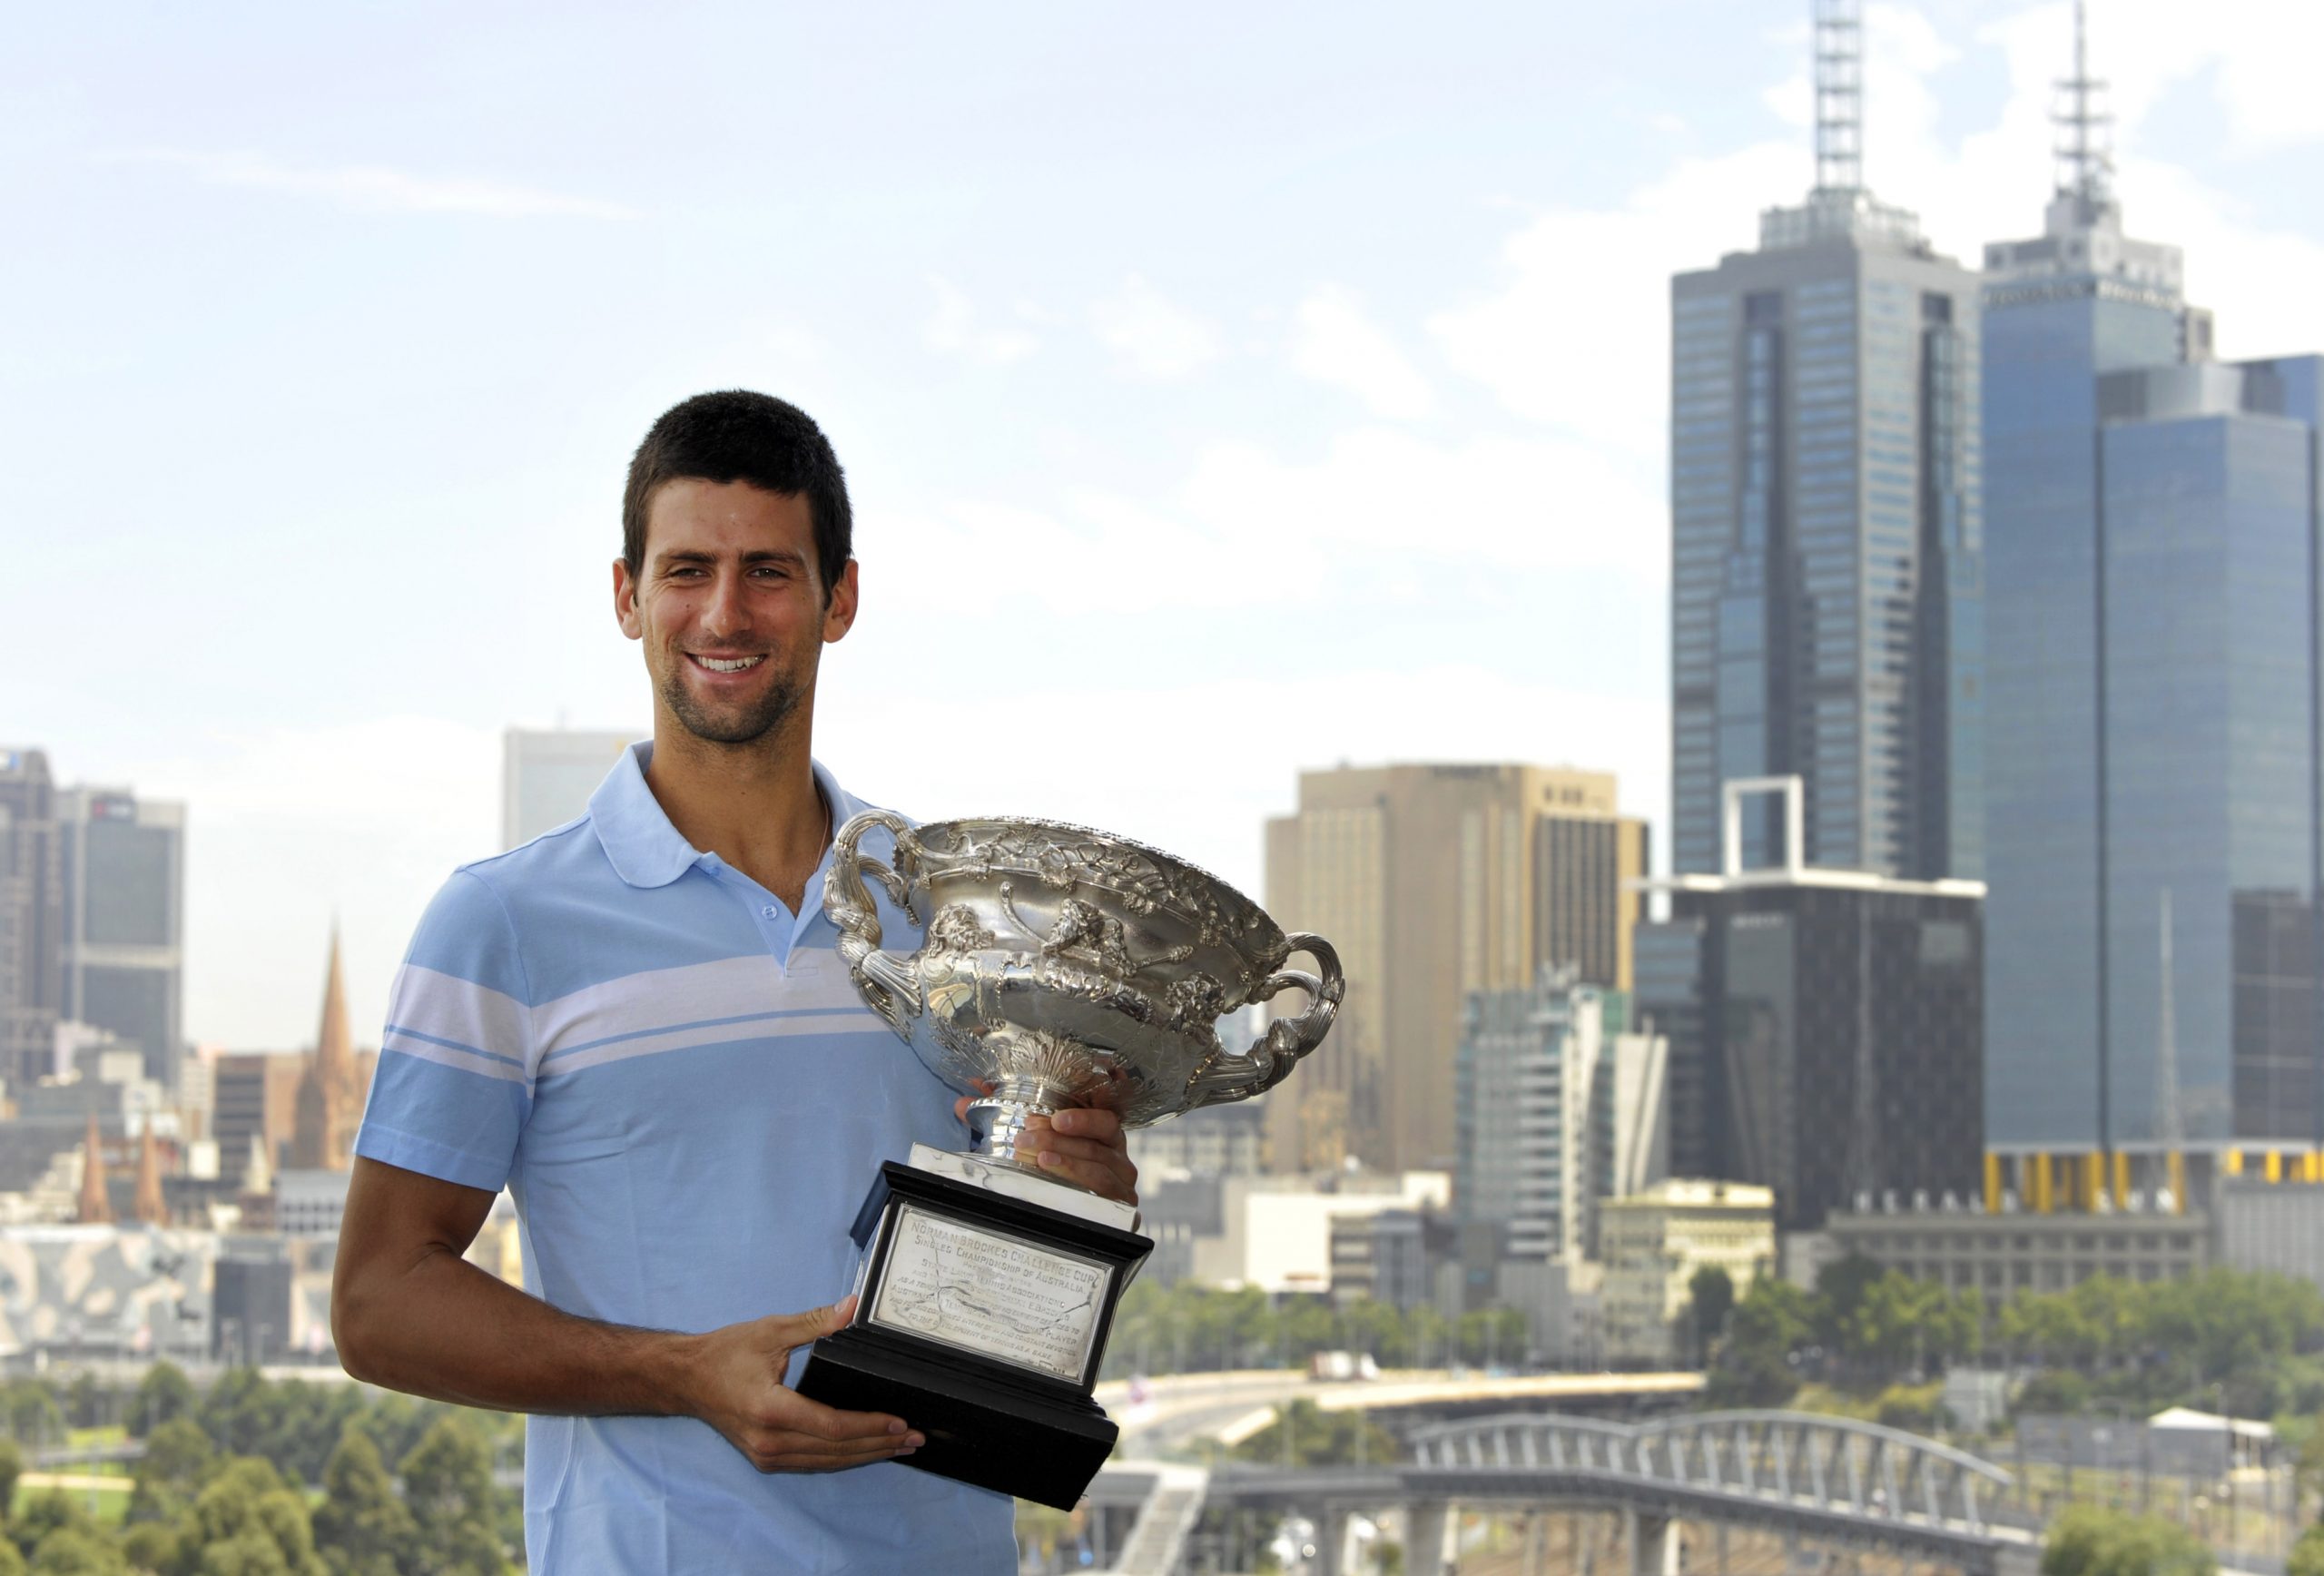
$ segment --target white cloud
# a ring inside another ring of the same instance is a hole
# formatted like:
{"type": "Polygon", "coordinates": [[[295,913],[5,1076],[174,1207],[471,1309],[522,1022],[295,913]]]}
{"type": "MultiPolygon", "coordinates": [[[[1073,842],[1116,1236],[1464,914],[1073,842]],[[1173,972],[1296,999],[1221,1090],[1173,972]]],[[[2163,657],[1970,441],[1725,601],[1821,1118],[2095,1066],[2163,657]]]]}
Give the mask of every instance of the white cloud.
{"type": "Polygon", "coordinates": [[[1667,798],[1668,732],[1660,712],[1627,696],[1521,681],[1479,665],[1453,662],[1340,671],[1286,681],[1260,671],[1243,680],[1184,685],[1142,684],[1136,668],[1089,672],[1086,683],[1062,669],[1038,692],[1040,717],[1071,720],[1080,740],[1074,769],[1062,770],[1040,750],[931,751],[913,731],[891,726],[895,704],[869,674],[827,663],[817,739],[828,759],[846,762],[850,790],[882,797],[908,813],[931,818],[997,813],[1051,817],[1126,832],[1216,871],[1256,898],[1263,897],[1263,819],[1293,808],[1299,770],[1399,761],[1521,761],[1615,771],[1625,812],[1658,816],[1667,798]]]}
{"type": "Polygon", "coordinates": [[[936,293],[938,306],[925,326],[924,341],[930,349],[944,354],[957,355],[996,366],[1020,360],[1039,347],[1033,336],[1016,329],[987,326],[980,322],[966,295],[941,276],[930,275],[930,282],[936,293]]]}
{"type": "Polygon", "coordinates": [[[204,183],[257,189],[327,201],[343,208],[372,212],[469,214],[507,218],[560,217],[625,222],[640,217],[639,211],[623,204],[470,178],[423,176],[378,164],[299,168],[265,154],[148,148],[108,156],[112,162],[161,164],[186,169],[204,183]]]}
{"type": "Polygon", "coordinates": [[[151,762],[138,772],[140,792],[188,803],[187,1034],[241,1049],[292,1049],[313,1036],[330,923],[341,917],[351,1019],[358,1040],[375,1043],[389,982],[425,904],[457,864],[497,852],[499,738],[492,732],[434,719],[402,715],[318,729],[281,729],[218,736],[196,756],[151,762]]]}
{"type": "Polygon", "coordinates": [[[1155,380],[1183,379],[1222,357],[1225,348],[1221,335],[1207,320],[1167,300],[1140,275],[1132,273],[1116,294],[1092,305],[1091,324],[1100,341],[1136,376],[1155,380]]]}
{"type": "Polygon", "coordinates": [[[1428,330],[1452,367],[1488,386],[1513,412],[1642,466],[1661,466],[1667,410],[1669,276],[1676,269],[1714,265],[1719,253],[1754,245],[1758,210],[1774,201],[1795,199],[1811,182],[1806,150],[1767,143],[1713,159],[1688,158],[1612,210],[1556,209],[1541,213],[1511,236],[1502,248],[1501,288],[1428,318],[1428,330]]]}
{"type": "MultiPolygon", "coordinates": [[[[1667,441],[1669,276],[1755,245],[1758,209],[1799,202],[1812,182],[1812,93],[1803,70],[1762,94],[1799,135],[1708,159],[1683,159],[1612,209],[1544,211],[1507,240],[1498,288],[1430,317],[1429,328],[1450,364],[1490,388],[1512,412],[1660,470],[1667,441]]],[[[2324,141],[2324,102],[2303,63],[2324,40],[2324,13],[2289,12],[2267,0],[2220,0],[2192,34],[2171,0],[2119,0],[2099,14],[2091,39],[2093,74],[2110,79],[2122,154],[2117,184],[2132,233],[2186,249],[2190,299],[2218,308],[2223,350],[2253,355],[2324,346],[2324,246],[2290,229],[2305,213],[2262,215],[2144,151],[2143,123],[2174,85],[2204,79],[2238,152],[2259,152],[2324,141]]],[[[1975,267],[1986,241],[2038,234],[2051,184],[2051,84],[2072,69],[2072,9],[2062,3],[2035,6],[1958,40],[1942,34],[1921,11],[1888,3],[1867,9],[1864,146],[1866,183],[1884,200],[1917,211],[1935,248],[1975,267]],[[1945,133],[1935,81],[1961,59],[1965,44],[2003,53],[2011,88],[1989,123],[1957,136],[1945,133]]],[[[1805,28],[1793,27],[1802,56],[1808,47],[1805,28]]]]}
{"type": "MultiPolygon", "coordinates": [[[[1487,437],[1446,445],[1393,428],[1363,428],[1343,434],[1311,458],[1290,459],[1250,442],[1218,442],[1200,455],[1183,483],[1160,499],[1082,490],[1050,503],[957,499],[887,512],[896,556],[922,562],[974,561],[983,544],[1007,539],[1016,558],[1042,566],[1014,592],[1062,611],[1118,603],[1129,586],[1143,606],[1208,609],[1408,595],[1417,575],[1451,566],[1541,571],[1608,571],[1628,577],[1649,614],[1668,563],[1667,524],[1652,477],[1564,437],[1487,437]]],[[[957,585],[926,576],[903,576],[897,593],[916,605],[954,606],[957,585]]]]}
{"type": "Polygon", "coordinates": [[[1376,416],[1400,420],[1428,416],[1435,406],[1433,389],[1389,335],[1370,320],[1354,293],[1328,284],[1310,294],[1296,310],[1291,358],[1295,369],[1312,379],[1354,394],[1376,416]]]}

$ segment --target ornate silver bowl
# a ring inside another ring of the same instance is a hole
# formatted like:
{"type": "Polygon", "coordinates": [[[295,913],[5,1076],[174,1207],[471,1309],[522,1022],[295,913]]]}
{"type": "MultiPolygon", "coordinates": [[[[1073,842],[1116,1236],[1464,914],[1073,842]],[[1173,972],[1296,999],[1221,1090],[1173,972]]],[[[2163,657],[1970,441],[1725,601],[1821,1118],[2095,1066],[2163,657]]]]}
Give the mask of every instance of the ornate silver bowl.
{"type": "Polygon", "coordinates": [[[1130,1127],[1261,1093],[1277,1084],[1326,1034],[1345,989],[1335,951],[1318,935],[1285,932],[1241,892],[1196,867],[1125,838],[1063,823],[1017,818],[954,820],[918,827],[883,811],[857,814],[837,832],[824,908],[841,932],[839,950],[863,997],[940,1078],[975,1099],[968,1118],[980,1153],[1029,1166],[1016,1143],[1029,1119],[1078,1106],[1112,1108],[1130,1127]],[[1302,1014],[1276,1020],[1248,1048],[1230,1052],[1216,1032],[1220,1017],[1295,985],[1309,998],[1302,1014]],[[903,955],[884,950],[867,877],[925,929],[920,949],[903,955]],[[860,852],[860,841],[877,827],[893,835],[893,865],[860,852]],[[1320,975],[1282,967],[1294,951],[1315,957],[1320,975]]]}

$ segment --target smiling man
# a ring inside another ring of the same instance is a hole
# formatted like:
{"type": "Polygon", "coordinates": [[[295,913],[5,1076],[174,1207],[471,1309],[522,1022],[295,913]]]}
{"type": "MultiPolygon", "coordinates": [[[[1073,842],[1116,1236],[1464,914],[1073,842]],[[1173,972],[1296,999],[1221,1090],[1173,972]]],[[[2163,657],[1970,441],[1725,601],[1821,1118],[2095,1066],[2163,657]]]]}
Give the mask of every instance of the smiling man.
{"type": "MultiPolygon", "coordinates": [[[[803,411],[764,395],[731,391],[685,400],[658,419],[631,462],[613,591],[621,630],[641,644],[655,694],[655,739],[625,755],[579,820],[454,874],[424,916],[395,984],[339,1246],[332,1316],[341,1362],[359,1378],[448,1401],[527,1413],[526,1542],[534,1572],[1007,1571],[1015,1569],[1011,1501],[899,1465],[922,1440],[906,1418],[832,1411],[788,1387],[809,1342],[844,1325],[854,1265],[847,1228],[881,1161],[903,1158],[913,1141],[961,1148],[961,1105],[858,999],[820,901],[833,827],[862,808],[811,754],[818,664],[857,617],[858,579],[843,476],[825,437],[803,411]],[[505,1186],[522,1222],[527,1295],[461,1258],[505,1186]]],[[[1134,1197],[1135,1172],[1109,1112],[1064,1112],[1041,1144],[1043,1166],[1112,1197],[1134,1197]]],[[[912,924],[883,903],[882,927],[912,924]]]]}

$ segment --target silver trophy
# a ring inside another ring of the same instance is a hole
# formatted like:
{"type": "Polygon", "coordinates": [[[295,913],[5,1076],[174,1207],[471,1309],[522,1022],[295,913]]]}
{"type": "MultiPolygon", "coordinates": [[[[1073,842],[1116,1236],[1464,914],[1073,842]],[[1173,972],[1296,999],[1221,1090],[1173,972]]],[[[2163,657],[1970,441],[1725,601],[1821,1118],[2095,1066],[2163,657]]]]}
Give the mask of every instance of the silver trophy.
{"type": "Polygon", "coordinates": [[[1030,1120],[1075,1108],[1107,1108],[1128,1128],[1265,1092],[1324,1039],[1345,988],[1335,951],[1318,935],[1285,932],[1237,891],[1197,868],[1127,839],[1059,822],[1014,818],[956,820],[919,826],[874,810],[853,817],[835,836],[824,908],[841,932],[839,949],[862,997],[942,1081],[967,1095],[975,1153],[958,1156],[915,1145],[910,1164],[887,1163],[854,1226],[864,1256],[854,1322],[813,1346],[799,1390],[842,1409],[891,1412],[929,1436],[909,1464],[1068,1508],[1111,1448],[1117,1431],[1090,1398],[1116,1300],[1152,1243],[1134,1232],[1135,1211],[1041,1173],[1023,1135],[1030,1120]],[[1240,1050],[1221,1043],[1220,1018],[1295,986],[1308,1000],[1240,1050]],[[916,951],[888,951],[869,882],[923,930],[916,951]],[[893,837],[891,862],[862,853],[861,842],[877,829],[893,837]],[[1313,956],[1318,973],[1284,968],[1294,951],[1313,956]]]}
{"type": "Polygon", "coordinates": [[[915,829],[900,817],[874,810],[852,818],[835,840],[824,908],[842,933],[838,947],[864,998],[942,1080],[978,1098],[969,1118],[980,1153],[1025,1165],[1018,1142],[1029,1119],[1074,1107],[1104,1107],[1131,1128],[1272,1089],[1326,1034],[1345,989],[1335,951],[1318,935],[1285,932],[1233,887],[1193,866],[1129,840],[1064,823],[1013,818],[947,821],[915,829]],[[1247,1049],[1228,1051],[1216,1034],[1220,1017],[1295,985],[1309,998],[1304,1013],[1276,1021],[1247,1049]],[[886,951],[867,876],[926,929],[921,948],[907,956],[886,951]],[[878,827],[894,836],[893,867],[859,852],[862,836],[878,827]],[[1282,968],[1295,951],[1314,955],[1322,975],[1282,968]]]}

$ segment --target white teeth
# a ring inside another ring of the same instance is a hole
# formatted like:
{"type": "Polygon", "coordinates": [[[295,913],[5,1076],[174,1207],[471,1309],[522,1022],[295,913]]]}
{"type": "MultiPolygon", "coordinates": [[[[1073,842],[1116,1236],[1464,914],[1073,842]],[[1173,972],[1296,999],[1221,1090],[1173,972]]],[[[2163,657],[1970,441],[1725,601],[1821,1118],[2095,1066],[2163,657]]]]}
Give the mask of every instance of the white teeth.
{"type": "Polygon", "coordinates": [[[763,655],[731,660],[722,660],[700,655],[695,659],[711,671],[725,673],[741,671],[754,665],[764,658],[763,655]]]}

